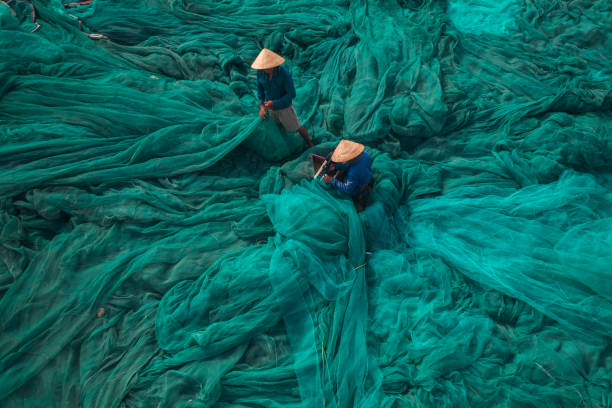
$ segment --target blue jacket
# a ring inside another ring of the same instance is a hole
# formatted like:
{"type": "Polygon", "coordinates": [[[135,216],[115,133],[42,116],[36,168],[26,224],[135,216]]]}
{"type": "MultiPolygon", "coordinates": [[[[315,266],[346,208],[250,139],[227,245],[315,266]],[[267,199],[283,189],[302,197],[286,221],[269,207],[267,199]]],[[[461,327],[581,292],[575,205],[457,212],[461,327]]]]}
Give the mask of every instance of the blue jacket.
{"type": "Polygon", "coordinates": [[[291,75],[288,70],[281,66],[274,68],[272,79],[270,80],[267,74],[262,70],[257,70],[257,91],[260,105],[269,100],[272,100],[274,104],[274,110],[279,110],[291,106],[292,100],[297,95],[291,75]]]}
{"type": "Polygon", "coordinates": [[[348,165],[344,163],[339,163],[334,166],[339,170],[344,170],[348,169],[344,182],[342,182],[334,178],[330,183],[341,191],[347,194],[354,195],[361,192],[365,188],[372,178],[372,172],[371,168],[372,160],[370,155],[364,150],[360,160],[352,165],[348,165]]]}

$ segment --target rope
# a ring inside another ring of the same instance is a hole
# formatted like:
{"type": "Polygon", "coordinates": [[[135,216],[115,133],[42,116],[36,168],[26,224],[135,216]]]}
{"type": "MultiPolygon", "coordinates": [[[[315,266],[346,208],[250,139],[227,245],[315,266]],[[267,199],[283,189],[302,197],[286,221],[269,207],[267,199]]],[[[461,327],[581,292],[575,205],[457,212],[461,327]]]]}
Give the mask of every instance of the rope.
{"type": "MultiPolygon", "coordinates": [[[[29,0],[19,0],[22,1],[26,1],[30,7],[31,9],[31,22],[35,24],[37,26],[29,32],[31,32],[31,33],[35,32],[39,30],[41,26],[37,21],[37,18],[35,9],[33,3],[29,0]]],[[[6,1],[0,1],[1,4],[3,4],[8,7],[13,15],[13,16],[17,16],[16,12],[14,10],[10,5],[9,3],[16,0],[8,0],[6,1]]]]}
{"type": "MultiPolygon", "coordinates": [[[[95,40],[104,39],[108,39],[108,37],[102,34],[94,33],[88,33],[83,30],[83,23],[81,19],[74,15],[69,13],[70,16],[74,18],[78,21],[78,27],[80,31],[88,37],[95,40]]],[[[92,4],[94,0],[84,0],[84,1],[65,3],[63,3],[64,8],[68,9],[86,5],[92,4]]]]}

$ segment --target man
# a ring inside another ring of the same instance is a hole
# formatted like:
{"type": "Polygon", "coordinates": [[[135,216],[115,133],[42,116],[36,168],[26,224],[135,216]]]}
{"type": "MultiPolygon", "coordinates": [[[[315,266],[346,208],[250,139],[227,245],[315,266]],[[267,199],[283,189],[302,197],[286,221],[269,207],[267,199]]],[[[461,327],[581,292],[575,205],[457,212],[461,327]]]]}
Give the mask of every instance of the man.
{"type": "Polygon", "coordinates": [[[282,124],[285,129],[290,132],[297,131],[310,147],[314,146],[310,139],[306,128],[302,126],[293,107],[292,100],[296,95],[294,84],[291,75],[288,70],[280,66],[285,61],[283,57],[265,48],[259,54],[253,63],[251,67],[257,70],[257,90],[260,107],[259,115],[263,120],[266,116],[266,110],[269,112],[273,120],[278,124],[282,124]]]}
{"type": "Polygon", "coordinates": [[[372,178],[372,160],[370,154],[364,150],[364,145],[347,140],[341,140],[331,156],[331,163],[328,169],[328,173],[324,175],[323,181],[328,184],[347,194],[352,196],[353,200],[358,211],[364,210],[366,203],[366,197],[369,190],[369,184],[372,178]]]}

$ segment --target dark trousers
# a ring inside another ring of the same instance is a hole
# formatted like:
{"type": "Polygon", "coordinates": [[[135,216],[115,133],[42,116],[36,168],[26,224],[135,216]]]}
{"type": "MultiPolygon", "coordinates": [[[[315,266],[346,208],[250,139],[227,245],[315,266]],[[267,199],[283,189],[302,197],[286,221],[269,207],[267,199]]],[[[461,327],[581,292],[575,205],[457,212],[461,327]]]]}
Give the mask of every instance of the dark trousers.
{"type": "Polygon", "coordinates": [[[353,193],[352,199],[356,209],[358,213],[362,211],[366,208],[367,204],[367,197],[369,193],[371,190],[371,182],[358,192],[354,194],[353,193]]]}

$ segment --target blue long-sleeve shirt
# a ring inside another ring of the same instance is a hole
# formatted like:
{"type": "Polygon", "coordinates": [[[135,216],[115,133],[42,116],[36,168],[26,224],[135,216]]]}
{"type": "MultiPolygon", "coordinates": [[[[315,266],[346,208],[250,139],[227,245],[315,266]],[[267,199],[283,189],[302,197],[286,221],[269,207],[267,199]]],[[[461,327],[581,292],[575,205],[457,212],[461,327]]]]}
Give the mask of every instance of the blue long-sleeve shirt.
{"type": "Polygon", "coordinates": [[[362,191],[370,181],[372,177],[372,172],[371,168],[372,160],[370,155],[364,150],[359,161],[349,166],[340,162],[334,166],[339,170],[345,170],[348,166],[348,170],[344,182],[340,181],[335,178],[331,180],[331,184],[343,192],[347,194],[353,195],[362,191]]]}
{"type": "Polygon", "coordinates": [[[272,100],[274,104],[273,110],[279,110],[291,106],[292,100],[296,95],[296,90],[291,75],[288,70],[281,66],[274,68],[273,76],[270,80],[264,70],[257,70],[257,90],[259,102],[262,105],[265,101],[272,100]]]}

